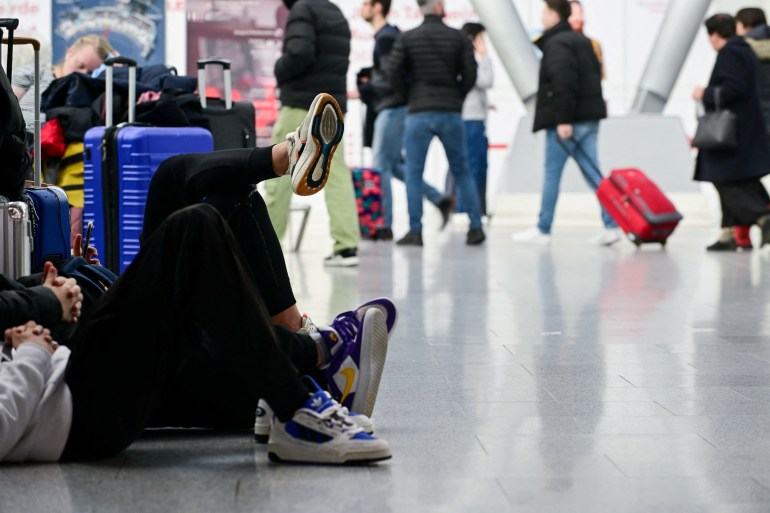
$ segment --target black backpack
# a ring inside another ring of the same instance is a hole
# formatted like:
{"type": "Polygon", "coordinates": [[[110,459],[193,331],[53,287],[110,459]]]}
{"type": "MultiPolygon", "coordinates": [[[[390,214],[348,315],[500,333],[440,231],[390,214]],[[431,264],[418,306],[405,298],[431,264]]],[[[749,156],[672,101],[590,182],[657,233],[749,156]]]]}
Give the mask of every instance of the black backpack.
{"type": "Polygon", "coordinates": [[[13,46],[13,31],[18,27],[18,19],[12,19],[0,18],[0,41],[3,36],[3,29],[8,30],[8,47],[7,74],[0,63],[0,156],[0,194],[12,201],[21,199],[24,185],[24,181],[31,171],[31,160],[27,148],[27,139],[25,123],[18,101],[11,88],[10,77],[12,70],[13,46]]]}

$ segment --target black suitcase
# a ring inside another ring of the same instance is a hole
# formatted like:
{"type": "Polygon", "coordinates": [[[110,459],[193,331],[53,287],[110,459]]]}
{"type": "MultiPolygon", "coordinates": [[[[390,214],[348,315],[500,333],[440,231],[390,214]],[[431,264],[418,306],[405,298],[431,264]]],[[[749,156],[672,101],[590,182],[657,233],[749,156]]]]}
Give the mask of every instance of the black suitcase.
{"type": "Polygon", "coordinates": [[[246,148],[253,148],[256,144],[255,111],[253,103],[249,102],[232,102],[232,84],[231,65],[228,59],[210,58],[202,59],[197,62],[198,74],[198,85],[204,116],[208,119],[213,137],[215,150],[246,148]],[[210,65],[222,66],[224,75],[224,99],[206,97],[206,67],[210,65]]]}

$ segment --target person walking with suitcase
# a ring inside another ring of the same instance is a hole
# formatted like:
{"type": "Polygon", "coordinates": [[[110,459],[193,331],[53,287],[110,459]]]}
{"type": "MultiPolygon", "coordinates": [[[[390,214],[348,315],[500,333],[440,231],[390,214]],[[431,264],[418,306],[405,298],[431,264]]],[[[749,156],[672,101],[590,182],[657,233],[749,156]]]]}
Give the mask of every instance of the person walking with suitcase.
{"type": "MultiPolygon", "coordinates": [[[[600,120],[606,117],[606,107],[602,94],[602,70],[590,40],[584,36],[573,31],[567,21],[571,14],[570,2],[566,0],[545,0],[542,19],[545,31],[535,43],[543,53],[540,69],[539,83],[533,132],[546,129],[545,160],[545,170],[538,226],[513,234],[513,241],[538,245],[549,245],[563,169],[571,152],[580,167],[589,186],[595,191],[602,179],[598,164],[597,144],[600,120]]],[[[593,243],[604,246],[612,245],[621,239],[621,235],[616,223],[603,208],[602,221],[605,229],[592,238],[593,243]]]]}

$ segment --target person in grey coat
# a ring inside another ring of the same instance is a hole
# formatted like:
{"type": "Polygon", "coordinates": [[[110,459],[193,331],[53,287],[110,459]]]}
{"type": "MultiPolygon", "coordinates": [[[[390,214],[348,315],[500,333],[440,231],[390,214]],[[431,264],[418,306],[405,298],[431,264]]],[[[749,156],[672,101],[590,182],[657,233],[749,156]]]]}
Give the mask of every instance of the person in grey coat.
{"type": "MultiPolygon", "coordinates": [[[[718,54],[707,88],[696,87],[693,93],[693,100],[702,101],[707,110],[716,110],[718,95],[721,108],[732,110],[736,115],[736,128],[737,148],[700,150],[697,157],[694,180],[713,183],[719,194],[723,213],[722,226],[729,227],[739,225],[750,226],[758,223],[762,230],[762,247],[770,241],[770,206],[767,201],[767,193],[759,179],[770,173],[770,152],[760,105],[757,82],[758,59],[744,38],[736,37],[736,27],[734,18],[727,14],[715,14],[704,22],[711,44],[718,54]]],[[[750,241],[736,241],[736,245],[742,242],[746,250],[751,248],[750,241]]]]}

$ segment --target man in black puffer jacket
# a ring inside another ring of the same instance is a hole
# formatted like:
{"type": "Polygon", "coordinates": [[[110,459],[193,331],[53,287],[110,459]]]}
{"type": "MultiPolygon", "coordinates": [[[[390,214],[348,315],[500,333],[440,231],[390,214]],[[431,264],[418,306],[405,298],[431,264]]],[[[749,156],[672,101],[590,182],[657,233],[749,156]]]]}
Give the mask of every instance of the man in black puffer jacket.
{"type": "Polygon", "coordinates": [[[428,148],[433,137],[438,136],[444,148],[461,197],[467,208],[470,224],[466,245],[480,245],[485,239],[477,190],[468,168],[463,125],[461,114],[464,98],[475,84],[477,67],[470,40],[460,31],[446,26],[442,21],[444,14],[444,0],[416,0],[426,20],[420,26],[401,35],[391,51],[388,73],[394,90],[407,99],[409,111],[406,122],[405,144],[407,165],[406,170],[407,201],[410,220],[410,231],[396,244],[422,246],[422,227],[423,173],[428,148]]]}
{"type": "MultiPolygon", "coordinates": [[[[606,108],[602,93],[602,70],[590,40],[581,34],[573,31],[567,21],[571,12],[569,0],[545,0],[542,20],[545,31],[535,43],[543,52],[541,64],[535,117],[533,131],[546,130],[545,171],[539,219],[537,227],[513,235],[514,241],[545,245],[550,242],[550,233],[559,192],[560,181],[564,166],[570,155],[575,158],[590,187],[595,190],[603,177],[598,166],[597,147],[599,120],[606,118],[606,108]]],[[[605,229],[591,240],[600,245],[611,245],[621,238],[616,224],[603,208],[602,219],[605,229]]]]}
{"type": "MultiPolygon", "coordinates": [[[[282,0],[290,10],[285,32],[282,56],[276,61],[274,69],[279,89],[282,106],[273,131],[273,144],[280,143],[302,123],[316,95],[324,91],[334,96],[342,110],[346,112],[347,84],[351,34],[347,21],[339,8],[328,0],[282,0]]],[[[334,155],[324,191],[330,220],[330,232],[334,243],[333,254],[323,262],[328,266],[357,266],[357,245],[360,238],[357,209],[350,171],[346,165],[344,144],[340,143],[334,155]]],[[[267,182],[265,198],[272,223],[279,238],[283,237],[287,227],[292,190],[289,177],[267,182]]]]}

